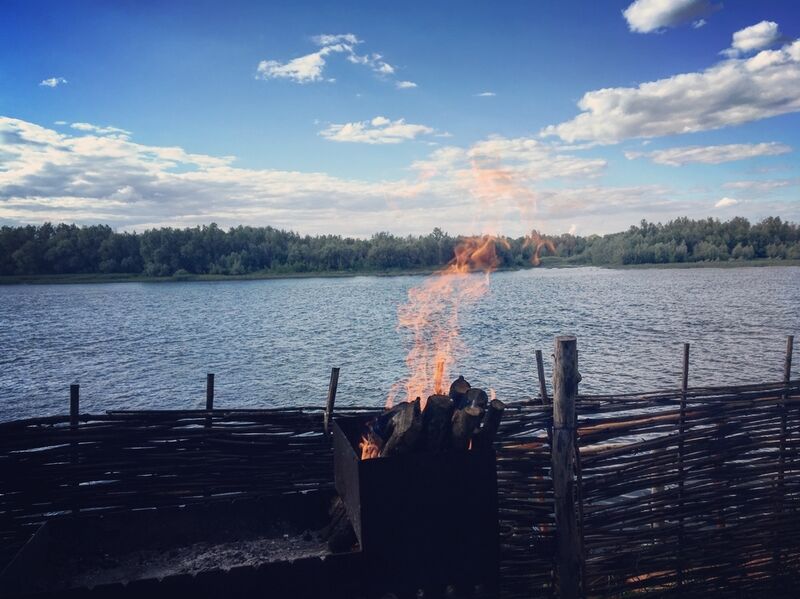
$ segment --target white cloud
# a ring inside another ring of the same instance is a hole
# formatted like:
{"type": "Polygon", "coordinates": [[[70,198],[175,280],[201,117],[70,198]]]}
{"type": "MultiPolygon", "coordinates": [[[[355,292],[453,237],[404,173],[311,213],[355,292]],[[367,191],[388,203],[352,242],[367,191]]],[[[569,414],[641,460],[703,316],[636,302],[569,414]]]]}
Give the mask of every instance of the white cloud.
{"type": "Polygon", "coordinates": [[[496,96],[496,92],[487,91],[486,91],[479,93],[475,94],[476,97],[492,97],[496,96]]]}
{"type": "Polygon", "coordinates": [[[697,29],[704,27],[707,23],[708,22],[704,19],[700,19],[698,20],[693,22],[692,24],[692,28],[697,29]]]}
{"type": "Polygon", "coordinates": [[[411,81],[398,81],[395,86],[399,89],[408,89],[417,88],[418,86],[417,84],[411,81]]]}
{"type": "Polygon", "coordinates": [[[788,113],[800,111],[800,40],[776,50],[765,50],[750,58],[725,60],[701,72],[682,74],[632,87],[605,88],[586,93],[578,103],[581,113],[571,120],[542,130],[542,135],[556,135],[569,142],[581,140],[615,143],[628,138],[654,137],[716,129],[788,113]]]}
{"type": "Polygon", "coordinates": [[[733,198],[728,197],[724,197],[714,204],[714,208],[724,208],[733,206],[738,204],[740,202],[733,198]]]}
{"type": "Polygon", "coordinates": [[[322,46],[327,46],[340,43],[345,43],[350,45],[354,45],[362,43],[362,40],[358,39],[357,36],[351,33],[345,34],[322,34],[312,37],[312,41],[317,45],[322,46]]]}
{"type": "Polygon", "coordinates": [[[62,84],[67,84],[68,82],[66,78],[60,77],[53,77],[46,79],[42,80],[39,84],[39,86],[54,88],[62,84]]]}
{"type": "Polygon", "coordinates": [[[790,146],[775,142],[768,143],[712,145],[713,146],[686,146],[648,152],[625,152],[625,157],[630,160],[638,158],[649,158],[653,163],[672,166],[679,166],[690,163],[717,164],[762,156],[771,156],[785,154],[793,151],[790,146]]]}
{"type": "Polygon", "coordinates": [[[750,194],[762,195],[775,192],[777,190],[784,189],[790,187],[800,186],[800,178],[755,180],[743,180],[724,183],[722,188],[733,189],[750,194]]]}
{"type": "MultiPolygon", "coordinates": [[[[283,62],[275,60],[263,60],[258,63],[256,71],[256,78],[265,80],[272,79],[288,79],[301,84],[322,81],[335,82],[335,79],[324,77],[324,70],[327,64],[327,57],[334,54],[344,54],[347,60],[352,63],[366,66],[381,77],[386,77],[395,73],[395,67],[384,60],[382,55],[378,53],[369,53],[361,55],[355,52],[355,46],[364,42],[351,33],[344,34],[323,34],[312,37],[312,41],[321,48],[317,51],[283,62]]],[[[398,82],[397,88],[416,86],[415,84],[402,86],[401,83],[409,84],[412,82],[398,82]]]]}
{"type": "Polygon", "coordinates": [[[697,23],[696,28],[706,23],[703,18],[715,12],[721,8],[722,4],[715,4],[708,0],[636,0],[623,11],[623,15],[626,20],[631,31],[639,33],[649,33],[691,22],[697,23]]]}
{"type": "MultiPolygon", "coordinates": [[[[305,233],[333,233],[367,236],[383,229],[400,234],[425,233],[437,226],[452,233],[479,233],[489,223],[498,231],[512,235],[523,235],[533,226],[544,231],[565,231],[574,224],[586,233],[619,231],[642,218],[706,217],[717,197],[676,192],[665,185],[607,186],[598,182],[606,163],[601,159],[566,154],[564,146],[530,138],[491,137],[466,147],[438,147],[424,160],[411,164],[406,176],[374,181],[341,177],[321,172],[236,167],[233,158],[190,153],[182,148],[139,144],[127,138],[69,129],[63,133],[22,120],[0,117],[0,222],[11,224],[51,222],[106,223],[123,230],[162,226],[191,226],[213,222],[225,227],[244,223],[288,228],[305,233]]],[[[800,207],[793,196],[777,196],[772,203],[741,201],[736,212],[753,219],[774,213],[789,220],[800,220],[800,207]]],[[[395,121],[382,117],[368,127],[385,127],[395,121]]],[[[736,189],[736,196],[746,197],[746,189],[736,189]]]]}
{"type": "Polygon", "coordinates": [[[120,128],[109,126],[104,127],[82,122],[75,122],[70,125],[71,128],[79,131],[92,133],[98,135],[106,135],[124,137],[130,137],[131,132],[120,128]]]}
{"type": "Polygon", "coordinates": [[[323,70],[326,64],[325,57],[332,53],[345,51],[345,46],[341,44],[327,46],[316,52],[293,59],[286,63],[281,63],[274,60],[263,60],[258,63],[256,79],[269,79],[284,78],[292,80],[298,83],[307,83],[323,80],[323,70]]]}
{"type": "Polygon", "coordinates": [[[412,140],[421,135],[434,133],[434,129],[424,125],[408,123],[403,119],[398,119],[394,121],[382,116],[378,116],[369,121],[363,121],[340,124],[332,124],[320,132],[321,136],[332,141],[374,144],[394,144],[412,140]]]}
{"type": "Polygon", "coordinates": [[[732,44],[730,48],[721,52],[726,55],[734,57],[743,54],[770,47],[781,41],[782,37],[779,31],[778,23],[770,21],[762,21],[757,24],[748,27],[738,31],[733,34],[732,44]]]}

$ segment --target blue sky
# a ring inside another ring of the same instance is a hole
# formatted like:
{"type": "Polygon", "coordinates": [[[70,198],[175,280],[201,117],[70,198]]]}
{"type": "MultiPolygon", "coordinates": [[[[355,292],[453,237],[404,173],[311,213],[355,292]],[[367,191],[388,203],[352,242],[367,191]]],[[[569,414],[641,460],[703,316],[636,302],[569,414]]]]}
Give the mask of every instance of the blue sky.
{"type": "Polygon", "coordinates": [[[405,2],[401,3],[239,2],[6,2],[0,49],[0,224],[54,221],[109,224],[121,230],[209,223],[271,225],[312,233],[367,235],[376,232],[425,233],[437,225],[453,233],[493,231],[517,235],[531,228],[552,232],[600,233],[623,229],[641,219],[663,221],[679,216],[759,219],[771,214],[800,221],[800,114],[800,7],[791,1],[631,0],[620,2],[405,2]]]}

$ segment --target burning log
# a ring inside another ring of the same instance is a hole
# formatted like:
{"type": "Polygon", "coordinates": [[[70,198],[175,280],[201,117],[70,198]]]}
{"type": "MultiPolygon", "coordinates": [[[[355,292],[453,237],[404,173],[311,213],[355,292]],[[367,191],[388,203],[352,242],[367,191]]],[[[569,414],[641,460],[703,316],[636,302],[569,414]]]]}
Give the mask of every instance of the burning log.
{"type": "Polygon", "coordinates": [[[478,388],[472,388],[467,391],[466,400],[468,406],[477,407],[484,409],[488,406],[489,400],[487,393],[483,390],[478,388]]]}
{"type": "Polygon", "coordinates": [[[409,453],[414,451],[439,452],[453,449],[462,450],[473,448],[491,448],[505,407],[501,401],[491,400],[484,390],[473,387],[461,376],[451,384],[449,395],[437,394],[430,395],[425,404],[425,409],[421,411],[421,401],[419,397],[413,402],[402,402],[373,419],[367,425],[359,445],[362,460],[409,453]]]}
{"type": "Polygon", "coordinates": [[[469,407],[455,411],[452,420],[452,438],[451,445],[454,449],[465,450],[469,448],[470,441],[476,428],[480,424],[482,413],[482,409],[475,407],[469,407]]]}
{"type": "Polygon", "coordinates": [[[471,387],[471,385],[465,380],[463,376],[459,376],[450,386],[449,395],[453,401],[456,409],[461,409],[467,406],[467,394],[471,387]]]}
{"type": "Polygon", "coordinates": [[[415,450],[421,437],[422,427],[422,417],[420,407],[420,397],[413,401],[400,404],[391,419],[391,435],[386,441],[380,453],[381,457],[406,453],[415,450]]]}
{"type": "Polygon", "coordinates": [[[451,398],[445,395],[431,395],[428,399],[423,414],[422,446],[425,450],[436,452],[448,449],[450,444],[451,424],[454,408],[454,404],[451,398]]]}
{"type": "Polygon", "coordinates": [[[484,417],[480,430],[475,436],[475,446],[479,448],[490,447],[494,441],[506,405],[500,400],[494,399],[489,404],[484,417]]]}

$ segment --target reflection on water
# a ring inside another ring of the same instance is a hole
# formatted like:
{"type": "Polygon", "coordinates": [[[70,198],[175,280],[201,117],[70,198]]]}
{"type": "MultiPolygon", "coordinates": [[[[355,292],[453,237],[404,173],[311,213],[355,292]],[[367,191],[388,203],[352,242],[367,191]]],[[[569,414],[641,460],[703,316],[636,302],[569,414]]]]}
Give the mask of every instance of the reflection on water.
{"type": "MultiPolygon", "coordinates": [[[[19,286],[0,286],[0,420],[68,411],[68,384],[80,381],[83,410],[90,411],[120,408],[203,408],[205,372],[216,372],[216,405],[222,407],[258,407],[288,404],[324,404],[330,366],[342,367],[337,402],[382,405],[390,385],[405,374],[406,341],[397,330],[396,308],[421,277],[357,277],[353,278],[190,283],[19,286]]],[[[786,334],[800,334],[800,267],[759,268],[610,270],[591,268],[524,271],[494,274],[491,289],[482,302],[461,315],[462,333],[471,352],[460,357],[455,370],[482,387],[495,387],[501,400],[513,401],[537,395],[534,349],[545,349],[548,377],[553,336],[568,332],[578,335],[583,392],[635,391],[678,386],[683,341],[692,342],[691,386],[781,379],[786,334]]]]}

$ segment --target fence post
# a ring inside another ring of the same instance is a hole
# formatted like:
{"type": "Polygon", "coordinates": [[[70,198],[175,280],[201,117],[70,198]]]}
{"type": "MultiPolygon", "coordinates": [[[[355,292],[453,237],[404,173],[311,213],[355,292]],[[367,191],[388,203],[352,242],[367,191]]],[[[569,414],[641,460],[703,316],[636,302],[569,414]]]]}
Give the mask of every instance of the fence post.
{"type": "Polygon", "coordinates": [[[333,411],[337,391],[339,374],[340,370],[338,367],[332,367],[331,372],[324,416],[324,432],[326,436],[330,434],[329,426],[333,411]]]}
{"type": "MultiPolygon", "coordinates": [[[[79,422],[80,401],[79,397],[80,393],[80,388],[79,384],[70,384],[70,412],[69,414],[70,428],[73,433],[77,433],[79,422]]],[[[77,435],[73,435],[70,445],[70,463],[74,468],[79,462],[77,435]]],[[[76,514],[80,511],[78,495],[81,487],[77,484],[72,484],[75,495],[71,500],[72,506],[72,513],[76,514]]]]}
{"type": "Polygon", "coordinates": [[[206,416],[205,427],[209,430],[212,425],[214,402],[214,385],[215,375],[212,373],[207,373],[206,386],[206,411],[208,412],[206,416]]]}
{"type": "Polygon", "coordinates": [[[536,349],[535,353],[540,391],[541,401],[543,405],[547,405],[549,403],[544,370],[542,354],[541,350],[536,349]]]}
{"type": "Polygon", "coordinates": [[[206,389],[206,410],[213,410],[214,398],[214,382],[215,376],[212,372],[207,374],[206,389]]]}
{"type": "Polygon", "coordinates": [[[794,336],[790,334],[787,338],[784,366],[783,381],[786,386],[782,394],[782,401],[779,405],[781,419],[780,424],[779,457],[777,482],[776,531],[775,547],[773,553],[773,563],[776,575],[780,575],[780,563],[782,558],[783,530],[783,515],[784,503],[785,481],[786,442],[788,422],[788,409],[786,402],[789,397],[788,386],[790,382],[794,336]]]}
{"type": "Polygon", "coordinates": [[[677,586],[681,588],[684,581],[684,512],[684,481],[685,477],[684,466],[685,442],[685,425],[686,403],[688,387],[690,343],[683,343],[683,360],[679,420],[678,455],[678,512],[679,516],[678,539],[678,552],[676,570],[677,586]]]}
{"type": "Polygon", "coordinates": [[[70,426],[74,428],[78,426],[79,418],[79,384],[70,384],[70,426]]]}
{"type": "Polygon", "coordinates": [[[575,484],[574,479],[575,457],[575,404],[579,379],[577,359],[577,339],[573,336],[560,336],[555,339],[555,363],[553,375],[553,439],[551,456],[555,506],[557,594],[562,599],[575,599],[579,597],[582,566],[582,553],[575,506],[575,484]]]}

